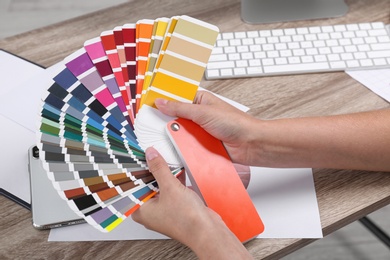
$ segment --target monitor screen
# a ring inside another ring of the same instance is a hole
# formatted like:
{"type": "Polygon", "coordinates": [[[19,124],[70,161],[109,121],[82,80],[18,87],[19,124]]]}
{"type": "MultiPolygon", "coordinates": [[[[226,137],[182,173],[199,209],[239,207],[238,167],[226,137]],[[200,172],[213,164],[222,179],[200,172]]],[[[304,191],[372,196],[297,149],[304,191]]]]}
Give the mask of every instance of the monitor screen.
{"type": "Polygon", "coordinates": [[[241,17],[244,22],[255,24],[264,23],[271,23],[301,20],[316,19],[336,17],[342,16],[347,13],[348,7],[344,0],[241,0],[241,17]]]}

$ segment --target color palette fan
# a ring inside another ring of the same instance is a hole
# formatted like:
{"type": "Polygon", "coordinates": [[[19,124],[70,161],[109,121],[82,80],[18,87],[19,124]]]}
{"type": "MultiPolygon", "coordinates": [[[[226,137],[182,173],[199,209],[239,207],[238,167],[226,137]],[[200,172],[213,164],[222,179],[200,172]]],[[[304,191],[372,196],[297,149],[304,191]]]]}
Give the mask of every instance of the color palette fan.
{"type": "Polygon", "coordinates": [[[43,97],[39,118],[38,145],[40,156],[49,178],[60,195],[74,211],[97,229],[106,232],[116,227],[142,204],[158,192],[157,182],[147,168],[144,151],[147,147],[154,146],[166,160],[175,176],[183,173],[183,166],[165,131],[166,123],[174,119],[159,112],[154,105],[154,99],[159,98],[189,102],[193,101],[210,55],[218,35],[218,28],[212,25],[188,16],[178,16],[170,18],[160,18],[155,20],[143,19],[134,24],[126,24],[104,32],[98,37],[86,41],[83,47],[64,59],[61,71],[54,76],[43,97]]]}

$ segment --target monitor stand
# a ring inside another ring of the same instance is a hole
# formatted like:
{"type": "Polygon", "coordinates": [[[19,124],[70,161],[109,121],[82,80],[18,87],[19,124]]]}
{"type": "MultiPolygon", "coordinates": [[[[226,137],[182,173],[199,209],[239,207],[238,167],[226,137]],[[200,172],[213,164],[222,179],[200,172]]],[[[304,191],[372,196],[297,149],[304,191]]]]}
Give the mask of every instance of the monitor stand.
{"type": "Polygon", "coordinates": [[[243,21],[251,24],[270,23],[282,22],[300,20],[316,19],[336,17],[342,16],[346,14],[349,8],[343,0],[241,0],[241,17],[243,21]]]}

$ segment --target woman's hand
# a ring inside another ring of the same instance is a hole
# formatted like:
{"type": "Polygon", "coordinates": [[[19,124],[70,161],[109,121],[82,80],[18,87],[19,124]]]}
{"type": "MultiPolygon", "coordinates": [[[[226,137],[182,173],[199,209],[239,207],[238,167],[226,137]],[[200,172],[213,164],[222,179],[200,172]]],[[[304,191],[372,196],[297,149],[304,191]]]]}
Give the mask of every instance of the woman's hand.
{"type": "Polygon", "coordinates": [[[205,91],[199,91],[195,99],[193,104],[164,100],[166,99],[156,99],[155,103],[158,109],[165,114],[176,117],[186,118],[195,122],[212,135],[223,142],[233,162],[245,165],[251,165],[251,160],[249,157],[253,154],[251,151],[251,139],[255,137],[251,134],[251,130],[258,120],[232,106],[210,93],[205,91]]]}
{"type": "Polygon", "coordinates": [[[146,157],[149,169],[156,179],[158,183],[160,191],[156,197],[152,198],[145,203],[136,211],[132,215],[133,220],[143,225],[147,228],[156,231],[179,241],[191,248],[200,259],[251,259],[250,255],[243,245],[227,227],[217,213],[205,206],[200,197],[193,191],[185,186],[177,179],[172,174],[162,156],[153,148],[146,149],[146,157]]]}

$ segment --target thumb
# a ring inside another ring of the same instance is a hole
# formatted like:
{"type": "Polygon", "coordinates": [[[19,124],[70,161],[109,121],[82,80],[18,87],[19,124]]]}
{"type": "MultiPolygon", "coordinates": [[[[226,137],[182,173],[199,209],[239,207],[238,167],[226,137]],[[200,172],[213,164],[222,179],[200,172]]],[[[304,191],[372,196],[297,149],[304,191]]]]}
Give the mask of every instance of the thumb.
{"type": "Polygon", "coordinates": [[[164,159],[156,149],[152,147],[150,147],[146,149],[145,153],[147,162],[149,169],[150,172],[152,173],[156,180],[158,184],[160,189],[165,189],[165,188],[173,183],[178,181],[173,175],[166,162],[164,159]]]}

